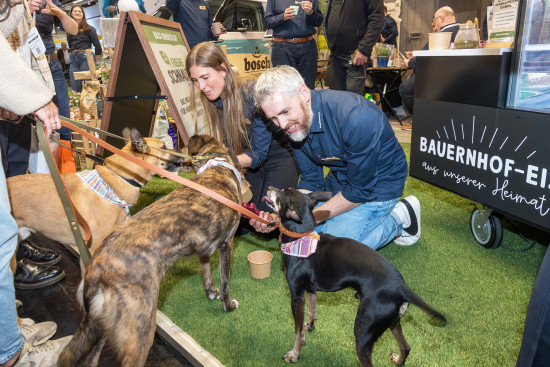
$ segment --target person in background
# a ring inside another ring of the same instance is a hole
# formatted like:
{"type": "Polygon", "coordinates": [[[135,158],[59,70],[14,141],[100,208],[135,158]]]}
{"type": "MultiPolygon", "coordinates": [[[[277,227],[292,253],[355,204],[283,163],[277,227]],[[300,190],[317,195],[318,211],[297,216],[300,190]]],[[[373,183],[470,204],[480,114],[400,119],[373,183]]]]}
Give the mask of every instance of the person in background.
{"type": "MultiPolygon", "coordinates": [[[[0,168],[0,315],[0,328],[2,335],[0,339],[0,367],[9,367],[38,366],[49,367],[55,365],[59,353],[70,340],[71,336],[53,340],[48,340],[56,331],[56,323],[49,322],[34,324],[22,327],[18,326],[15,298],[14,279],[9,264],[17,247],[17,225],[11,213],[8,197],[4,170],[0,168]]],[[[50,136],[53,130],[61,127],[58,110],[52,101],[53,93],[23,60],[13,50],[7,39],[26,16],[28,10],[32,13],[40,7],[41,0],[20,1],[0,0],[0,81],[0,105],[1,111],[0,124],[9,124],[16,120],[16,116],[34,112],[44,123],[46,135],[50,136]]]]}
{"type": "MultiPolygon", "coordinates": [[[[54,16],[59,19],[67,35],[75,35],[78,31],[78,26],[74,19],[73,19],[60,8],[62,6],[58,0],[47,1],[45,9],[40,9],[36,12],[35,21],[37,29],[46,48],[46,54],[55,87],[55,95],[54,100],[59,110],[60,115],[70,119],[70,108],[68,90],[63,69],[58,59],[52,35],[54,24],[54,16]]],[[[66,127],[62,127],[59,132],[61,139],[71,141],[71,136],[70,129],[66,127]]]]}
{"type": "Polygon", "coordinates": [[[327,9],[324,21],[325,35],[330,52],[325,80],[328,87],[334,90],[341,90],[350,91],[364,96],[366,73],[366,65],[372,52],[373,47],[379,38],[384,24],[383,5],[383,0],[328,0],[327,9]]]}
{"type": "MultiPolygon", "coordinates": [[[[416,59],[409,50],[406,54],[407,59],[403,60],[404,67],[413,69],[413,74],[400,85],[399,90],[405,112],[412,118],[414,110],[413,107],[414,97],[415,75],[414,70],[416,66],[416,59]]],[[[445,6],[436,11],[432,20],[432,30],[435,32],[452,32],[451,39],[451,43],[453,42],[459,30],[459,24],[456,20],[454,12],[451,7],[445,6]]],[[[412,129],[412,122],[403,126],[402,129],[407,130],[412,129]]],[[[429,41],[423,48],[423,50],[429,50],[429,41]]]]}
{"type": "MultiPolygon", "coordinates": [[[[195,46],[188,55],[186,59],[186,69],[193,83],[193,88],[197,88],[201,91],[200,98],[205,111],[207,131],[227,146],[234,150],[241,166],[247,169],[245,179],[250,183],[253,196],[252,202],[259,208],[265,211],[268,207],[261,200],[266,194],[268,185],[280,188],[296,187],[298,180],[298,170],[291,151],[288,145],[288,139],[282,131],[264,118],[255,113],[255,106],[252,94],[253,83],[248,83],[241,81],[238,74],[233,71],[225,54],[216,44],[205,42],[195,46]]],[[[195,102],[193,98],[191,106],[195,110],[195,102]]]]}
{"type": "Polygon", "coordinates": [[[205,0],[166,0],[166,7],[172,12],[174,21],[179,22],[181,26],[190,50],[199,43],[209,41],[217,41],[220,34],[227,33],[222,24],[221,29],[222,33],[218,34],[213,34],[212,23],[212,16],[209,5],[205,0]]]}
{"type": "Polygon", "coordinates": [[[397,24],[395,20],[388,14],[386,5],[384,8],[384,13],[385,17],[384,24],[380,37],[381,42],[392,45],[397,48],[397,41],[398,33],[397,24]]]}
{"type": "Polygon", "coordinates": [[[299,5],[295,5],[295,1],[291,0],[268,0],[264,20],[264,24],[267,29],[273,29],[273,41],[271,44],[271,61],[273,66],[282,65],[288,65],[292,66],[298,70],[304,79],[306,84],[310,89],[314,89],[317,72],[317,63],[318,55],[317,44],[314,38],[316,31],[315,27],[319,27],[323,21],[323,16],[319,8],[318,0],[308,1],[301,1],[299,5]],[[297,15],[295,15],[294,8],[290,6],[295,6],[299,8],[297,15]]]}
{"type": "Polygon", "coordinates": [[[70,67],[70,81],[71,89],[75,92],[82,92],[82,80],[75,80],[74,73],[76,72],[89,70],[89,67],[86,54],[86,49],[91,49],[92,43],[95,49],[95,61],[98,61],[102,53],[102,48],[98,38],[97,33],[94,27],[89,25],[86,21],[86,17],[84,13],[83,7],[79,5],[76,5],[71,8],[70,14],[78,25],[78,33],[67,37],[70,50],[71,48],[70,67]]]}
{"type": "MultiPolygon", "coordinates": [[[[415,244],[420,236],[420,203],[416,197],[410,196],[400,200],[408,174],[408,168],[405,154],[383,112],[375,105],[362,96],[352,93],[326,89],[311,90],[305,85],[301,76],[293,67],[280,66],[266,70],[259,78],[254,89],[254,99],[268,117],[291,138],[301,177],[297,188],[306,193],[316,191],[331,191],[333,195],[330,200],[316,207],[313,212],[317,224],[316,231],[356,240],[376,250],[393,240],[397,244],[407,246],[415,244]],[[323,167],[331,168],[325,178],[323,167]]],[[[257,231],[265,233],[274,230],[251,218],[250,223],[257,231]]],[[[270,215],[261,211],[260,215],[263,219],[271,220],[270,215]]]]}
{"type": "Polygon", "coordinates": [[[64,74],[66,80],[70,80],[69,74],[70,58],[70,49],[67,48],[67,44],[66,42],[62,42],[61,44],[61,48],[57,50],[57,57],[58,61],[62,67],[64,74]]]}

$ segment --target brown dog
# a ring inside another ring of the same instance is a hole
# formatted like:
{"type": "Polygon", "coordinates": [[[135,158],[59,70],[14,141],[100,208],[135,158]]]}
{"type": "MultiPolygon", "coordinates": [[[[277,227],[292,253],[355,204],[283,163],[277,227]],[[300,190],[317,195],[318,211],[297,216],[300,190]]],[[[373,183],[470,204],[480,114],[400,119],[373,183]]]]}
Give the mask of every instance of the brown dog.
{"type": "MultiPolygon", "coordinates": [[[[239,223],[240,213],[186,186],[182,186],[144,209],[124,223],[108,236],[93,256],[79,291],[85,313],[83,321],[71,341],[60,355],[58,366],[96,366],[105,342],[117,353],[120,365],[130,367],[143,366],[154,338],[157,303],[161,278],[169,267],[181,256],[199,255],[204,286],[208,299],[222,298],[222,305],[226,311],[231,311],[238,307],[238,301],[230,299],[229,278],[234,234],[239,223]],[[220,266],[221,292],[213,286],[209,257],[220,248],[220,266]]],[[[194,177],[193,181],[208,188],[236,202],[241,203],[241,192],[239,182],[240,171],[219,165],[208,168],[194,177]]],[[[210,136],[194,136],[189,140],[188,151],[192,155],[220,157],[233,167],[238,167],[237,156],[210,136]]],[[[197,170],[206,164],[204,159],[194,164],[197,170]]]]}
{"type": "MultiPolygon", "coordinates": [[[[76,250],[76,243],[72,234],[67,217],[51,176],[47,174],[30,174],[15,176],[7,179],[8,192],[13,214],[19,227],[28,227],[58,242],[73,246],[76,250]]],[[[67,173],[62,175],[63,181],[74,205],[90,226],[92,237],[90,243],[90,253],[94,253],[96,249],[115,228],[127,218],[126,210],[122,207],[101,197],[74,173],[67,173]]],[[[130,205],[134,205],[137,201],[141,188],[151,179],[154,173],[117,155],[112,155],[105,160],[105,165],[96,165],[95,169],[110,187],[116,195],[130,205]]],[[[177,171],[180,158],[167,152],[160,151],[152,148],[164,148],[164,143],[160,140],[152,138],[143,138],[136,129],[125,129],[123,133],[125,138],[131,138],[134,143],[128,143],[122,150],[152,164],[171,171],[177,171]]]]}

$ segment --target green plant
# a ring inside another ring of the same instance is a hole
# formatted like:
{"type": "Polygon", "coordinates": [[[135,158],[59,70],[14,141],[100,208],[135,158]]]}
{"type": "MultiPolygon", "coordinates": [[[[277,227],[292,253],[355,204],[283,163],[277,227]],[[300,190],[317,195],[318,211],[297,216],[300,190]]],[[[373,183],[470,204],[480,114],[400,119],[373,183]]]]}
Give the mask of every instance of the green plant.
{"type": "Polygon", "coordinates": [[[384,44],[379,44],[376,48],[376,52],[377,56],[390,56],[391,54],[391,49],[387,46],[384,44]]]}

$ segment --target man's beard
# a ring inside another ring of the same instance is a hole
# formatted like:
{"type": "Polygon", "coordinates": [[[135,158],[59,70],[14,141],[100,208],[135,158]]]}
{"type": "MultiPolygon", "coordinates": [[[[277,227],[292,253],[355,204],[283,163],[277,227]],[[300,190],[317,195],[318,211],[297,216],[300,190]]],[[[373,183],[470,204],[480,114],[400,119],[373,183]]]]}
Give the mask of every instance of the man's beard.
{"type": "Polygon", "coordinates": [[[306,103],[302,101],[301,106],[303,114],[303,118],[302,121],[298,121],[299,126],[298,130],[292,133],[287,132],[291,140],[296,142],[300,142],[304,140],[309,134],[312,122],[313,116],[313,112],[311,107],[307,108],[306,103]]]}

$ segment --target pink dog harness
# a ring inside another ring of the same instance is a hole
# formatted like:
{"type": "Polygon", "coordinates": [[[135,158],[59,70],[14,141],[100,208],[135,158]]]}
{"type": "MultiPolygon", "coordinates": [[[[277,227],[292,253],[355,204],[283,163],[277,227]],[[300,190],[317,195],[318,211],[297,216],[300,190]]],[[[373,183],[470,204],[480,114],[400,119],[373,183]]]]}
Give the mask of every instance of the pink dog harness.
{"type": "Polygon", "coordinates": [[[316,252],[317,246],[318,241],[320,240],[320,236],[314,231],[308,235],[288,243],[282,244],[281,247],[282,252],[291,256],[295,256],[305,258],[316,252]]]}

